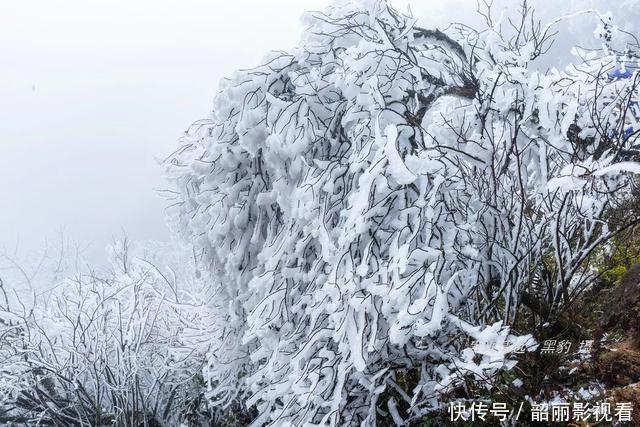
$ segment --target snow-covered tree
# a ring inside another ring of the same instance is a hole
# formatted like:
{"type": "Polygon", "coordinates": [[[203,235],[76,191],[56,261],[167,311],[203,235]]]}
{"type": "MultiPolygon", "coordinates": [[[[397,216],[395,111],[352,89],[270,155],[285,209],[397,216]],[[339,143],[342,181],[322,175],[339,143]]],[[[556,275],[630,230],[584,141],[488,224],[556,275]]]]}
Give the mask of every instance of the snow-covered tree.
{"type": "MultiPolygon", "coordinates": [[[[259,411],[253,425],[373,425],[381,413],[400,425],[441,407],[439,396],[468,381],[490,388],[497,372],[514,367],[513,351],[534,344],[530,337],[511,333],[523,302],[543,317],[552,318],[595,278],[585,263],[595,248],[615,234],[604,222],[606,211],[624,199],[640,166],[632,162],[639,125],[637,59],[632,50],[616,51],[613,42],[616,36],[610,16],[587,10],[599,23],[600,49],[574,50],[575,62],[564,70],[538,71],[530,64],[546,52],[563,17],[547,25],[537,22],[525,3],[517,16],[496,18],[486,11],[486,28],[479,30],[456,24],[444,31],[423,29],[381,0],[339,4],[305,17],[308,27],[299,46],[290,52],[275,52],[259,67],[237,72],[222,83],[211,118],[195,123],[181,148],[166,163],[179,195],[173,208],[176,229],[203,254],[202,271],[218,292],[217,332],[205,373],[214,403],[225,403],[240,397],[259,411]],[[541,299],[528,288],[543,271],[547,291],[541,299]]],[[[637,222],[638,218],[629,218],[624,227],[637,222]]]]}
{"type": "Polygon", "coordinates": [[[203,398],[204,386],[201,373],[210,343],[208,325],[213,323],[206,303],[214,291],[193,276],[193,259],[175,246],[162,252],[159,248],[132,248],[124,241],[112,247],[111,272],[85,273],[54,282],[49,289],[24,302],[15,288],[6,287],[5,301],[0,306],[0,423],[22,425],[110,425],[129,426],[152,425],[177,425],[181,422],[199,423],[215,416],[215,411],[208,410],[203,398]]]}
{"type": "Polygon", "coordinates": [[[44,425],[275,425],[279,426],[409,424],[442,408],[444,399],[489,393],[502,373],[516,366],[516,351],[536,348],[531,326],[563,322],[562,312],[598,278],[590,260],[611,238],[640,222],[640,213],[627,208],[630,198],[638,193],[640,114],[638,41],[633,34],[616,26],[612,16],[591,9],[540,23],[526,2],[514,13],[495,16],[488,1],[481,13],[485,26],[479,29],[459,24],[440,29],[424,29],[382,0],[337,3],[323,12],[306,15],[307,28],[298,48],[270,54],[262,65],[236,73],[222,84],[211,118],[194,123],[180,149],[167,159],[167,175],[174,185],[175,202],[170,209],[173,225],[189,246],[139,247],[122,242],[111,248],[110,272],[77,271],[64,251],[26,268],[6,253],[0,256],[0,423],[44,425]],[[578,16],[595,18],[595,47],[575,47],[565,69],[540,70],[558,27],[578,16]]]}

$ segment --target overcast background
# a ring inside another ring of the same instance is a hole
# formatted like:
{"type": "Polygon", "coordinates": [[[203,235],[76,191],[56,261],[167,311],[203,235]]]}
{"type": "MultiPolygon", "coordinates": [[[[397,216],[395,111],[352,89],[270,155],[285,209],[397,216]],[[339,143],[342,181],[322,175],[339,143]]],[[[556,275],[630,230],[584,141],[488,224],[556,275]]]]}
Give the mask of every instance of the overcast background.
{"type": "Polygon", "coordinates": [[[300,32],[298,18],[306,8],[322,8],[324,1],[273,0],[260,2],[244,0],[221,1],[42,0],[0,1],[0,245],[12,252],[18,242],[21,254],[41,250],[45,239],[55,240],[60,230],[70,239],[80,244],[89,260],[98,262],[103,256],[105,246],[124,230],[131,239],[165,239],[169,236],[164,220],[164,202],[152,189],[164,186],[156,159],[167,155],[177,147],[177,140],[190,123],[208,113],[219,79],[239,67],[247,67],[259,61],[268,49],[286,49],[294,44],[300,32]]]}
{"type": "MultiPolygon", "coordinates": [[[[163,210],[165,203],[153,190],[164,186],[157,161],[174,150],[181,135],[191,122],[207,115],[220,78],[237,69],[255,65],[269,49],[287,49],[296,44],[301,28],[298,20],[303,11],[322,9],[328,0],[235,0],[231,1],[95,0],[0,0],[0,249],[25,256],[42,248],[45,241],[55,239],[62,230],[67,238],[77,243],[89,261],[98,263],[103,259],[105,246],[124,231],[133,240],[168,240],[163,210]]],[[[423,25],[441,25],[452,20],[470,20],[476,5],[475,0],[437,1],[413,0],[412,9],[423,25]]],[[[591,5],[587,0],[552,6],[566,9],[591,5]]],[[[543,2],[543,14],[551,15],[550,2],[543,2]]],[[[599,1],[600,5],[618,7],[619,2],[599,1]]],[[[636,8],[637,2],[625,0],[626,8],[636,8]]],[[[408,1],[397,0],[393,3],[404,9],[408,1]]]]}

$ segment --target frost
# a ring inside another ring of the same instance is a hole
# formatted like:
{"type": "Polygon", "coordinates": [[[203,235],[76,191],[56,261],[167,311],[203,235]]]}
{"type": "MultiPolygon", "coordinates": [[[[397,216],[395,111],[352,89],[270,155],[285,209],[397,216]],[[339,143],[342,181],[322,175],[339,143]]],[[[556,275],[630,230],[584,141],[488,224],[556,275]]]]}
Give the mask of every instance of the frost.
{"type": "Polygon", "coordinates": [[[637,174],[640,174],[640,163],[634,162],[621,162],[615,164],[604,167],[593,172],[593,176],[601,176],[611,174],[615,174],[621,172],[629,172],[637,174]]]}
{"type": "Polygon", "coordinates": [[[391,176],[395,179],[398,184],[403,185],[409,184],[415,181],[417,177],[407,169],[397,150],[396,145],[398,134],[396,127],[393,124],[386,127],[386,136],[385,153],[389,162],[389,166],[388,169],[391,176]]]}
{"type": "Polygon", "coordinates": [[[546,51],[540,37],[520,37],[497,24],[479,31],[458,25],[447,33],[415,27],[416,20],[396,12],[386,2],[374,0],[358,3],[339,2],[325,12],[306,15],[308,27],[297,49],[273,54],[265,64],[237,73],[221,87],[212,120],[199,122],[190,130],[185,146],[167,162],[167,172],[178,194],[172,214],[173,227],[203,256],[199,269],[215,290],[220,315],[213,326],[218,332],[205,372],[210,399],[223,405],[239,397],[259,413],[253,425],[375,425],[382,410],[398,425],[440,408],[439,398],[462,383],[490,389],[498,372],[514,368],[516,351],[537,346],[530,336],[515,336],[510,328],[520,307],[532,298],[530,288],[544,263],[553,258],[554,274],[548,277],[552,310],[568,302],[569,290],[578,289],[593,278],[580,269],[591,252],[616,232],[603,226],[604,208],[622,200],[636,166],[630,159],[638,119],[627,107],[639,95],[633,78],[610,78],[613,49],[608,40],[618,34],[607,16],[598,15],[603,49],[583,55],[576,48],[576,62],[563,70],[537,71],[530,63],[546,51]],[[395,379],[399,372],[415,373],[415,384],[400,386],[395,379]],[[382,401],[385,390],[396,394],[382,401]]]}

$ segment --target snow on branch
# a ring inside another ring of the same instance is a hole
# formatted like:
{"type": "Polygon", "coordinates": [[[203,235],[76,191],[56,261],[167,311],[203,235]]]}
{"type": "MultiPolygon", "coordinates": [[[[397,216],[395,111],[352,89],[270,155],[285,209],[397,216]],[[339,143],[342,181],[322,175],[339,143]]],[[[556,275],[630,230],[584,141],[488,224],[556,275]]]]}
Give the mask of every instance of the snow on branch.
{"type": "Polygon", "coordinates": [[[542,269],[549,272],[546,298],[532,309],[553,317],[594,279],[583,264],[595,248],[616,233],[604,223],[605,212],[623,200],[637,172],[638,72],[610,74],[620,66],[616,53],[604,48],[562,71],[538,72],[529,64],[545,52],[553,35],[523,7],[520,25],[504,31],[496,22],[480,32],[460,25],[447,33],[415,27],[415,19],[402,15],[380,0],[357,4],[344,3],[305,17],[308,27],[298,47],[288,53],[272,53],[261,66],[237,72],[222,84],[211,119],[193,125],[184,148],[167,161],[167,173],[180,193],[172,212],[175,228],[205,256],[201,266],[217,290],[220,319],[206,371],[211,398],[223,404],[240,396],[259,413],[253,425],[374,425],[381,410],[399,424],[440,408],[439,397],[470,381],[490,389],[497,373],[514,367],[514,351],[533,344],[531,337],[512,332],[521,305],[530,301],[530,285],[542,269]],[[399,372],[414,372],[413,380],[398,381],[399,372]]]}

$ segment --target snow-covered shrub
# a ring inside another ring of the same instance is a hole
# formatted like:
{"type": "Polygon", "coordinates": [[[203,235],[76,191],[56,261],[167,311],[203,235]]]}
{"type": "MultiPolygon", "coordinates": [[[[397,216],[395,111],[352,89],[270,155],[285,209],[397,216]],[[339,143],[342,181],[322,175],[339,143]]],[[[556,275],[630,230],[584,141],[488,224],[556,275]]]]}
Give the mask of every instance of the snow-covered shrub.
{"type": "Polygon", "coordinates": [[[131,249],[128,244],[121,243],[113,247],[110,273],[82,274],[62,280],[53,288],[35,297],[30,305],[21,305],[19,299],[10,295],[0,314],[0,357],[0,423],[60,425],[112,425],[133,426],[155,424],[177,425],[180,421],[200,423],[199,418],[209,419],[213,413],[202,400],[204,385],[201,373],[210,342],[207,326],[212,323],[206,302],[212,295],[211,289],[194,277],[193,260],[177,247],[163,253],[158,249],[131,249]]]}
{"type": "Polygon", "coordinates": [[[253,425],[374,425],[379,414],[386,413],[398,424],[442,407],[439,396],[470,380],[490,388],[496,374],[515,365],[512,353],[532,340],[509,332],[534,276],[544,267],[549,291],[537,309],[551,317],[593,278],[583,264],[594,248],[614,234],[603,221],[604,212],[623,198],[632,172],[639,167],[630,161],[639,124],[635,113],[639,74],[624,65],[610,45],[609,17],[599,15],[603,48],[592,52],[576,51],[576,62],[565,70],[539,71],[529,64],[545,52],[553,36],[553,25],[538,25],[526,7],[514,26],[487,15],[488,27],[479,31],[457,24],[445,32],[418,28],[414,19],[400,14],[383,1],[372,0],[355,4],[342,2],[321,13],[307,15],[308,27],[299,46],[290,52],[273,53],[258,67],[238,72],[222,83],[211,118],[195,123],[181,148],[166,164],[179,195],[173,208],[176,229],[202,254],[201,270],[216,292],[215,335],[205,373],[213,403],[222,404],[241,398],[259,411],[253,425]],[[415,382],[397,381],[398,373],[417,372],[415,382]],[[383,392],[398,397],[381,400],[383,392]]]}

